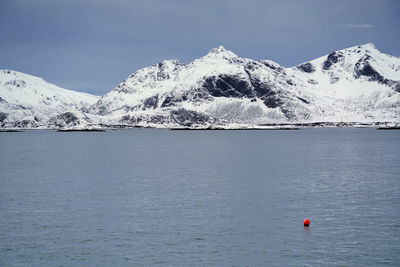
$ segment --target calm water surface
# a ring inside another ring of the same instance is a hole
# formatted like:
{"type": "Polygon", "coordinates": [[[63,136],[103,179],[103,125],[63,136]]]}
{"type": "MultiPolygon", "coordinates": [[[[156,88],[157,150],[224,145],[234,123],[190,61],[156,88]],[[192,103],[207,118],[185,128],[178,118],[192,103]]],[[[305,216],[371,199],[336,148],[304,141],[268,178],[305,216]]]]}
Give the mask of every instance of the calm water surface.
{"type": "Polygon", "coordinates": [[[32,131],[20,133],[0,133],[0,266],[240,266],[366,266],[400,266],[400,131],[378,131],[374,129],[305,129],[298,131],[198,131],[130,130],[100,132],[62,133],[47,131],[32,131]],[[301,223],[305,217],[311,218],[311,225],[307,230],[301,223]]]}

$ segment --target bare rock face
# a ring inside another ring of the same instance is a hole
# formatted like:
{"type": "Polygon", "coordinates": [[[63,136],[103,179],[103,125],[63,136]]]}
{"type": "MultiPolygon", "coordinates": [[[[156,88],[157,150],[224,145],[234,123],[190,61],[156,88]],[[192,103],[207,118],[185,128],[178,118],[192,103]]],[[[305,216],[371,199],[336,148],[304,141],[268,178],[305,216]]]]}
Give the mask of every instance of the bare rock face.
{"type": "Polygon", "coordinates": [[[365,55],[355,64],[354,71],[354,77],[357,79],[364,78],[368,80],[369,81],[377,82],[381,84],[387,85],[389,87],[393,88],[395,91],[400,92],[400,81],[396,81],[389,79],[385,77],[381,74],[372,66],[374,59],[369,55],[365,55]]]}
{"type": "Polygon", "coordinates": [[[210,116],[193,111],[183,109],[179,109],[171,112],[171,117],[177,124],[188,127],[195,125],[204,125],[205,123],[209,123],[212,121],[211,120],[210,116]]]}
{"type": "Polygon", "coordinates": [[[331,66],[337,63],[343,59],[344,59],[343,53],[341,52],[333,52],[329,54],[323,64],[323,68],[324,70],[328,70],[332,67],[331,66]]]}
{"type": "Polygon", "coordinates": [[[307,62],[308,63],[304,63],[297,66],[298,69],[302,71],[307,73],[311,73],[315,72],[316,69],[315,68],[311,63],[307,62]]]}
{"type": "Polygon", "coordinates": [[[8,114],[4,112],[0,112],[0,122],[3,122],[8,116],[8,114]]]}
{"type": "Polygon", "coordinates": [[[250,98],[254,97],[251,86],[247,80],[241,78],[234,75],[230,75],[220,74],[222,75],[207,77],[202,86],[212,97],[217,97],[239,98],[244,97],[250,97],[250,98]]]}

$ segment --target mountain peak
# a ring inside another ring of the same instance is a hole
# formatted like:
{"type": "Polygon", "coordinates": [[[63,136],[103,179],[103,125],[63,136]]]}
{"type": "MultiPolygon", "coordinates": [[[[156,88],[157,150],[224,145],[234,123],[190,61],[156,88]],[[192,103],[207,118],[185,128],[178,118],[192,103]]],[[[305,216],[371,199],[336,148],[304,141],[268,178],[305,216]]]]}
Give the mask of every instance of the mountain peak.
{"type": "Polygon", "coordinates": [[[221,45],[215,48],[211,49],[209,53],[219,53],[229,51],[223,46],[221,45]]]}
{"type": "Polygon", "coordinates": [[[342,49],[344,50],[357,51],[361,51],[359,50],[366,52],[379,51],[373,43],[367,43],[365,44],[356,46],[347,48],[348,49],[342,49]]]}
{"type": "Polygon", "coordinates": [[[237,57],[237,55],[231,51],[226,49],[224,46],[221,45],[215,48],[211,49],[207,55],[208,56],[213,56],[229,58],[237,57]]]}
{"type": "Polygon", "coordinates": [[[359,45],[363,48],[370,49],[376,49],[376,46],[372,43],[367,43],[363,45],[359,45]]]}

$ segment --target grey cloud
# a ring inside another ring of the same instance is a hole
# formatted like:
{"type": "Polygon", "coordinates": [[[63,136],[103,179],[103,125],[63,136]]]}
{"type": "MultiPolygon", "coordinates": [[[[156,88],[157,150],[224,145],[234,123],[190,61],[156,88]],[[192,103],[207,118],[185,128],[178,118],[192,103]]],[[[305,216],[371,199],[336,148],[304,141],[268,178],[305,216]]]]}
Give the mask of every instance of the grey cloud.
{"type": "Polygon", "coordinates": [[[349,28],[353,28],[366,29],[374,28],[375,26],[371,24],[338,24],[338,26],[349,28]]]}

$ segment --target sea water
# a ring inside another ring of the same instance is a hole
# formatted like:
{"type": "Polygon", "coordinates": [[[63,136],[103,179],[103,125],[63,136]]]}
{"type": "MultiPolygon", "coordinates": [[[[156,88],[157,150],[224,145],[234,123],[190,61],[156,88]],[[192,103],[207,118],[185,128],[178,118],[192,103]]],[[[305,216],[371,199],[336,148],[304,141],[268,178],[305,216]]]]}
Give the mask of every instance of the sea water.
{"type": "Polygon", "coordinates": [[[327,128],[292,131],[178,131],[145,129],[98,132],[77,132],[29,131],[18,133],[0,133],[0,266],[261,266],[367,266],[400,266],[400,131],[380,131],[373,129],[327,128]],[[304,228],[303,221],[306,217],[311,220],[310,227],[304,228]]]}

